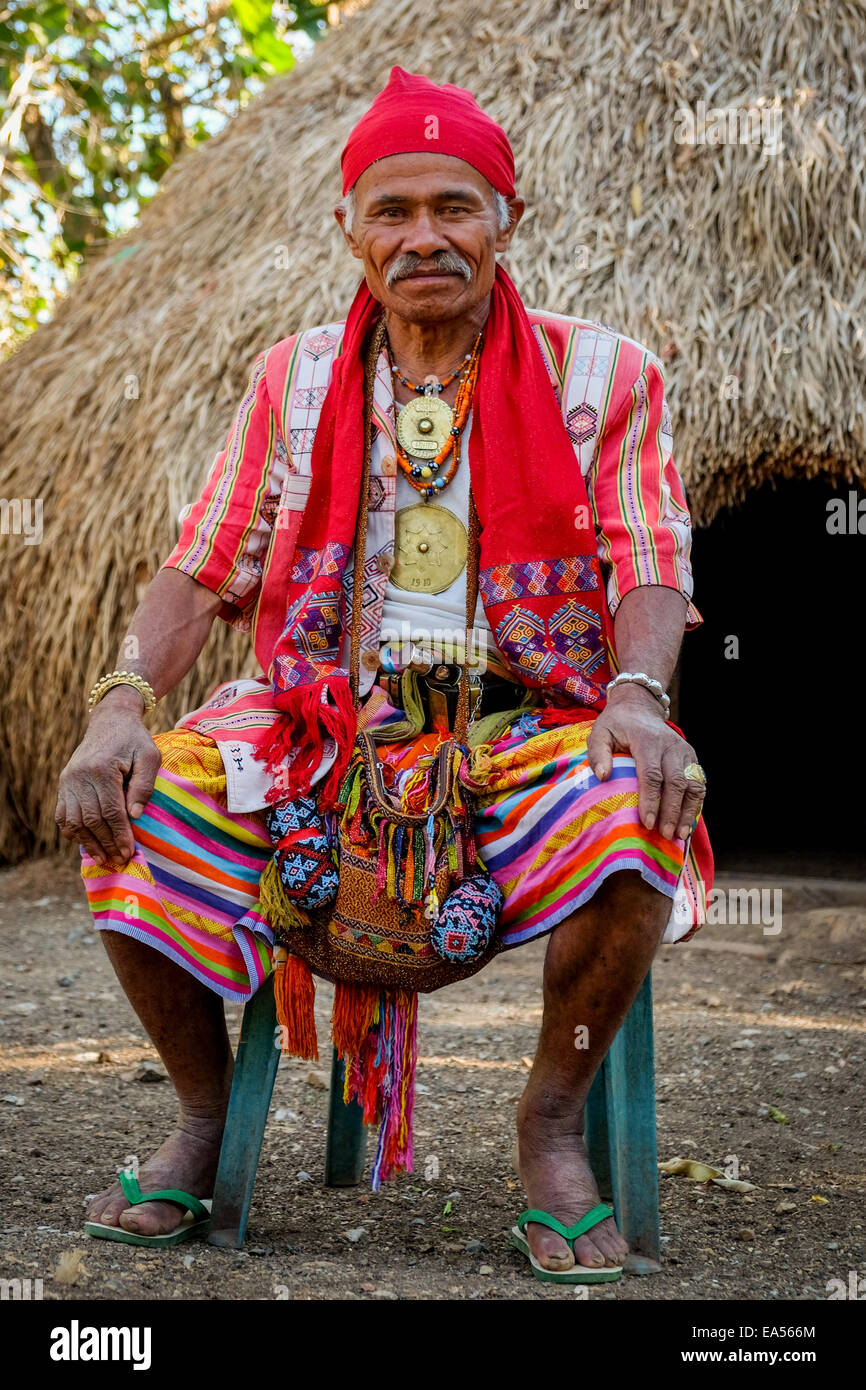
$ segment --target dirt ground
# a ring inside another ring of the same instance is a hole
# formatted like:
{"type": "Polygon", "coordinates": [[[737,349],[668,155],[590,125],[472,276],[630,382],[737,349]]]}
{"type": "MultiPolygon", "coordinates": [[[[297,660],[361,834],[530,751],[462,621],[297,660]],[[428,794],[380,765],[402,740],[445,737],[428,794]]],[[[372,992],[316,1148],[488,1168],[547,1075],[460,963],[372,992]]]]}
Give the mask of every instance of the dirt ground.
{"type": "MultiPolygon", "coordinates": [[[[42,1279],[45,1299],[316,1299],[347,1298],[574,1299],[575,1291],[538,1284],[506,1239],[523,1197],[511,1163],[514,1117],[539,1025],[542,943],[509,952],[476,977],[422,1001],[415,1135],[416,1171],[373,1195],[367,1183],[350,1190],[325,1190],[322,1179],[329,1068],[283,1059],[279,1071],[244,1251],[224,1253],[199,1240],[160,1252],[87,1239],[82,1232],[83,1202],[135,1154],[143,1161],[173,1123],[173,1095],[158,1066],[142,1082],[142,1062],[159,1062],[121,993],[94,932],[74,867],[68,861],[42,860],[0,873],[0,917],[6,966],[0,1014],[2,1093],[0,1278],[42,1279]]],[[[755,1188],[745,1194],[666,1175],[661,1180],[662,1273],[591,1290],[592,1300],[827,1299],[829,1281],[864,1273],[863,1065],[866,1042],[866,897],[842,883],[775,880],[784,889],[782,931],[765,936],[760,925],[707,926],[691,944],[662,949],[654,971],[659,1158],[692,1158],[733,1169],[755,1188]]],[[[328,990],[319,999],[320,1040],[327,1037],[328,990]]]]}

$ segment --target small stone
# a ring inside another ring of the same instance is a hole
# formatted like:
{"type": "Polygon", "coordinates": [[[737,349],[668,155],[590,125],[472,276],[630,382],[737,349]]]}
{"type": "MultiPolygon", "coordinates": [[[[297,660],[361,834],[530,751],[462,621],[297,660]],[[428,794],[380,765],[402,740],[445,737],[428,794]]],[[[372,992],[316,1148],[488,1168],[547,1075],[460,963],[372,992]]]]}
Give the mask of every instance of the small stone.
{"type": "Polygon", "coordinates": [[[478,1273],[483,1276],[488,1276],[494,1273],[493,1267],[487,1264],[482,1264],[479,1268],[478,1273]]]}
{"type": "Polygon", "coordinates": [[[349,1230],[345,1233],[347,1240],[351,1243],[356,1244],[362,1241],[367,1234],[367,1229],[361,1226],[349,1230]]]}
{"type": "Polygon", "coordinates": [[[461,1194],[459,1191],[455,1190],[447,1194],[444,1200],[447,1202],[451,1202],[453,1203],[460,1200],[461,1194]]]}
{"type": "MultiPolygon", "coordinates": [[[[134,1074],[133,1079],[137,1082],[151,1084],[161,1082],[167,1080],[167,1075],[157,1064],[145,1060],[134,1074]]],[[[94,1054],[94,1060],[98,1059],[98,1054],[94,1054]]]]}
{"type": "Polygon", "coordinates": [[[192,1268],[195,1263],[195,1258],[192,1254],[188,1254],[183,1257],[182,1263],[184,1268],[188,1269],[192,1268]]]}
{"type": "Polygon", "coordinates": [[[73,986],[73,980],[68,976],[65,975],[58,978],[56,982],[58,986],[66,988],[73,986]]]}
{"type": "Polygon", "coordinates": [[[15,1013],[27,1016],[35,1012],[37,1005],[35,1002],[25,1001],[11,1006],[11,1011],[15,1013]]]}
{"type": "Polygon", "coordinates": [[[396,1300],[398,1296],[394,1291],[386,1288],[374,1288],[372,1295],[375,1298],[386,1300],[396,1300]]]}
{"type": "Polygon", "coordinates": [[[6,1103],[19,1106],[23,1106],[25,1103],[24,1099],[14,1094],[7,1094],[2,1097],[3,1102],[6,1103]]]}
{"type": "Polygon", "coordinates": [[[254,1257],[264,1257],[273,1255],[274,1251],[274,1247],[257,1246],[249,1248],[249,1254],[254,1257]]]}
{"type": "Polygon", "coordinates": [[[298,1182],[312,1182],[313,1180],[310,1174],[304,1170],[299,1170],[296,1175],[298,1182]]]}
{"type": "Polygon", "coordinates": [[[310,1069],[307,1073],[305,1079],[305,1083],[317,1089],[328,1090],[328,1079],[324,1072],[314,1069],[310,1069]]]}
{"type": "Polygon", "coordinates": [[[746,1242],[754,1242],[756,1238],[755,1231],[750,1228],[744,1228],[738,1232],[737,1239],[746,1242]]]}
{"type": "Polygon", "coordinates": [[[489,1249],[488,1245],[482,1241],[477,1239],[470,1239],[464,1244],[464,1249],[467,1253],[478,1254],[486,1253],[489,1249]]]}
{"type": "Polygon", "coordinates": [[[775,1214],[782,1215],[795,1211],[797,1208],[796,1203],[788,1201],[781,1201],[775,1208],[775,1214]]]}
{"type": "Polygon", "coordinates": [[[732,1050],[742,1050],[753,1049],[755,1045],[754,1041],[750,1038],[742,1037],[731,1045],[732,1050]]]}

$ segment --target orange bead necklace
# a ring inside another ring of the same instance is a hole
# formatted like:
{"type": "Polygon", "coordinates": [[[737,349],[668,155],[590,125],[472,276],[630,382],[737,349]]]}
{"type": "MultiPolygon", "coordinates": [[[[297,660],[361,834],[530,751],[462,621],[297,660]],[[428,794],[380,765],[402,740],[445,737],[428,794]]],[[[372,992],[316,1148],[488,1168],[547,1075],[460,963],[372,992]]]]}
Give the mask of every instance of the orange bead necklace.
{"type": "MultiPolygon", "coordinates": [[[[429,501],[441,492],[453,480],[459,466],[462,433],[469,415],[479,372],[482,335],[478,335],[471,353],[467,357],[458,388],[453,413],[453,422],[446,443],[434,458],[427,460],[412,459],[397,440],[397,460],[402,472],[413,488],[429,501]],[[440,471],[450,457],[450,461],[444,471],[440,471]]],[[[427,383],[427,388],[411,387],[417,391],[428,393],[442,389],[447,382],[454,379],[456,372],[443,383],[427,383]]],[[[395,371],[405,385],[412,386],[400,373],[395,371]]]]}

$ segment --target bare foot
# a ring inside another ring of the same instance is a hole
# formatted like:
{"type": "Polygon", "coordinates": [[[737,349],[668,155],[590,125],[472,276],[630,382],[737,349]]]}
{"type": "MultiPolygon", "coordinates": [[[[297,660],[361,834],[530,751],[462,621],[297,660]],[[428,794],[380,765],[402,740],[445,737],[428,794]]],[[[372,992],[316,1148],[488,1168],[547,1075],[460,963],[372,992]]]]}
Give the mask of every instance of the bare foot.
{"type": "MultiPolygon", "coordinates": [[[[568,1227],[574,1224],[601,1201],[582,1135],[563,1132],[562,1123],[540,1117],[521,1102],[518,1114],[518,1140],[519,1172],[527,1197],[527,1206],[548,1212],[568,1227]]],[[[542,1267],[551,1271],[563,1272],[574,1267],[575,1263],[595,1269],[621,1265],[628,1254],[628,1246],[620,1234],[613,1218],[601,1222],[574,1242],[574,1257],[566,1240],[550,1229],[536,1223],[528,1223],[525,1233],[532,1254],[542,1267]]]]}
{"type": "MultiPolygon", "coordinates": [[[[167,1188],[177,1188],[201,1199],[212,1195],[223,1130],[223,1121],[187,1117],[142,1167],[137,1175],[142,1193],[167,1188]]],[[[175,1229],[184,1215],[179,1205],[163,1201],[131,1206],[117,1182],[93,1199],[88,1210],[88,1219],[124,1229],[139,1235],[165,1234],[175,1229]]]]}

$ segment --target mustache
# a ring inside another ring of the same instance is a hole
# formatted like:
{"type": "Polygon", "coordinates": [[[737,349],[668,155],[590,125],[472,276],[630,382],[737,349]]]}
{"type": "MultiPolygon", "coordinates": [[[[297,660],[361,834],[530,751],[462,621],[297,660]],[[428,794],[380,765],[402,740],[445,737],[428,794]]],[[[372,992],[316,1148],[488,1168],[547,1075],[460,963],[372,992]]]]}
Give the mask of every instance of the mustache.
{"type": "Polygon", "coordinates": [[[389,288],[398,281],[413,274],[421,263],[432,260],[438,272],[458,274],[462,275],[467,281],[471,280],[472,272],[470,264],[456,252],[444,250],[434,252],[428,259],[416,253],[406,253],[398,257],[389,268],[385,276],[385,283],[389,288]]]}

